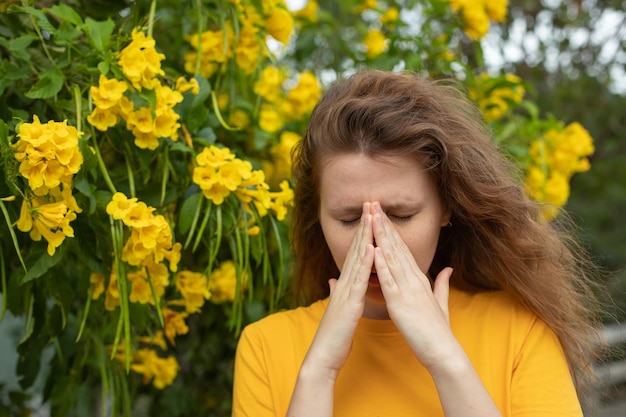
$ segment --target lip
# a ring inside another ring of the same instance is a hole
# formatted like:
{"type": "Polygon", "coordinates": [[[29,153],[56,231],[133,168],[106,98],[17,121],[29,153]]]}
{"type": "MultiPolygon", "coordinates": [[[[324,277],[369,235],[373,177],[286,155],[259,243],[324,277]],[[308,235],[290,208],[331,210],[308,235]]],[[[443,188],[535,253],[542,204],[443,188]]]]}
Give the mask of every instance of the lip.
{"type": "Polygon", "coordinates": [[[369,285],[371,286],[380,287],[380,285],[378,277],[376,272],[374,270],[370,275],[369,281],[369,285]]]}

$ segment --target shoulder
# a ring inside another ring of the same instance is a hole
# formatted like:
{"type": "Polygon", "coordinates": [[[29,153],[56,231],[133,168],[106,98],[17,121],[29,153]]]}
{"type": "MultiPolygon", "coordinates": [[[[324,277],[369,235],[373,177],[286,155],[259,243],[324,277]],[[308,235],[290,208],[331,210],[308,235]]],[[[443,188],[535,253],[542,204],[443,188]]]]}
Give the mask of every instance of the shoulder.
{"type": "Polygon", "coordinates": [[[328,300],[324,299],[315,302],[308,306],[273,313],[256,322],[250,324],[245,327],[243,332],[241,338],[254,339],[259,342],[276,343],[280,343],[298,338],[312,339],[327,306],[328,300]]]}
{"type": "Polygon", "coordinates": [[[511,321],[524,322],[533,321],[537,318],[535,314],[525,307],[511,295],[504,291],[494,291],[470,293],[451,288],[449,305],[450,307],[450,314],[459,320],[480,318],[480,321],[511,321]]]}
{"type": "Polygon", "coordinates": [[[459,339],[469,343],[476,342],[497,341],[515,350],[520,349],[530,334],[540,332],[540,333],[551,332],[550,328],[530,310],[524,306],[511,295],[504,291],[498,291],[471,293],[451,289],[449,302],[451,327],[459,339]]]}

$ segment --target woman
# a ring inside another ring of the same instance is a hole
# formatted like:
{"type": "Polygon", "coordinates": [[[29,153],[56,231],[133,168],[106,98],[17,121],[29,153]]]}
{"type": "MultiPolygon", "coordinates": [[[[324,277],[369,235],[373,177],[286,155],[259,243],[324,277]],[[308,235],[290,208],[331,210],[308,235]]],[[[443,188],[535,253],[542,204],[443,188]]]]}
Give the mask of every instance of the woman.
{"type": "Polygon", "coordinates": [[[512,170],[494,146],[474,107],[452,86],[406,74],[365,71],[332,85],[314,111],[305,134],[294,153],[295,203],[293,233],[295,263],[294,288],[306,307],[275,314],[247,327],[241,336],[236,357],[233,416],[448,416],[582,416],[574,384],[588,370],[593,330],[590,284],[567,237],[541,218],[538,207],[522,193],[511,175],[512,170]]]}

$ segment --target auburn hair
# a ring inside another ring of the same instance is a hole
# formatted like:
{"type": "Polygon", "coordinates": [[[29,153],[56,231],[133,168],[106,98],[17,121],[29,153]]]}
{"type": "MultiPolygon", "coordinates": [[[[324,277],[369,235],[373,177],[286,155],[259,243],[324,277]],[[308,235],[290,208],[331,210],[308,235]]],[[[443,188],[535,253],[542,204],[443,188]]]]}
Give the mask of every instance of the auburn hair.
{"type": "Polygon", "coordinates": [[[435,256],[428,272],[434,278],[446,265],[454,268],[451,285],[466,292],[505,290],[550,326],[560,339],[576,383],[584,375],[591,375],[590,366],[597,343],[596,330],[598,305],[584,252],[560,222],[543,220],[538,204],[530,200],[519,186],[520,177],[515,168],[498,149],[479,112],[454,81],[422,78],[412,74],[365,70],[335,83],[327,90],[314,110],[304,136],[293,150],[293,170],[295,201],[292,230],[294,264],[293,291],[301,305],[329,296],[328,279],[340,275],[326,242],[319,221],[319,186],[320,164],[326,156],[344,153],[361,153],[373,158],[391,155],[410,155],[423,165],[438,187],[443,206],[450,211],[452,227],[442,228],[435,256]]]}

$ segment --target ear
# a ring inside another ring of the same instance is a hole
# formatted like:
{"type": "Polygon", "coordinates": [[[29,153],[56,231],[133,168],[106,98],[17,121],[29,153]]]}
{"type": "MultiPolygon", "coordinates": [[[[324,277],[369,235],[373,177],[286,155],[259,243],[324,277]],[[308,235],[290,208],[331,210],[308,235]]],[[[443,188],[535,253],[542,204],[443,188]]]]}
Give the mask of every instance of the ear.
{"type": "Polygon", "coordinates": [[[441,224],[441,227],[446,227],[450,225],[451,214],[451,210],[448,208],[444,208],[446,207],[442,208],[441,224]]]}

